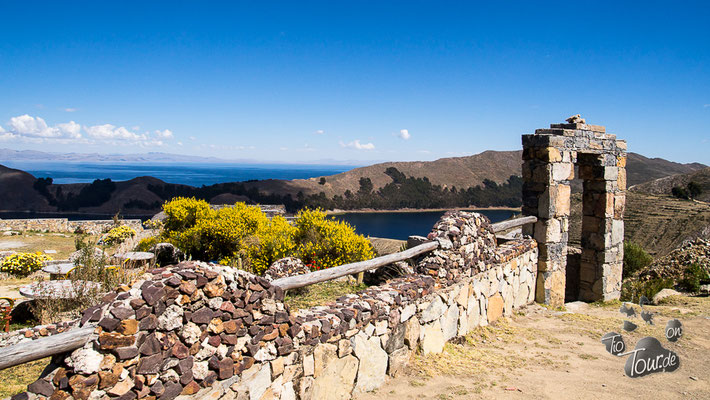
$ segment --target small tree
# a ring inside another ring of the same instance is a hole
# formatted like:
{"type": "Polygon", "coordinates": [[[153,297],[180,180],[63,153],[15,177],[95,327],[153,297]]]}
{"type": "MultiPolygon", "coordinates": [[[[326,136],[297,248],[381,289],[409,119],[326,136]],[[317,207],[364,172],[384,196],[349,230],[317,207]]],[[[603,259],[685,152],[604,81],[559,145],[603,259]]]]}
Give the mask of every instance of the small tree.
{"type": "Polygon", "coordinates": [[[320,186],[321,185],[324,185],[326,183],[326,179],[325,177],[321,177],[319,181],[320,186]]]}
{"type": "Polygon", "coordinates": [[[684,188],[680,186],[676,186],[672,188],[671,192],[674,197],[682,199],[689,199],[688,191],[684,188]]]}
{"type": "Polygon", "coordinates": [[[690,197],[692,198],[696,198],[702,193],[702,189],[700,185],[696,182],[692,181],[688,183],[687,187],[687,191],[690,197]]]}
{"type": "Polygon", "coordinates": [[[626,278],[633,275],[637,272],[651,264],[653,261],[653,257],[648,254],[641,246],[630,242],[624,242],[624,256],[623,260],[624,264],[623,271],[623,277],[626,278]]]}

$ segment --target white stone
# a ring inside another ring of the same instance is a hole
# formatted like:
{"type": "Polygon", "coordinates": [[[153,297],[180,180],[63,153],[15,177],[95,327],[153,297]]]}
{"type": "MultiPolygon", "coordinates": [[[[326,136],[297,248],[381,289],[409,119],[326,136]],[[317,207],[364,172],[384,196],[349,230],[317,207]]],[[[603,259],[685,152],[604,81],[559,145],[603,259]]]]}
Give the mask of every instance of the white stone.
{"type": "Polygon", "coordinates": [[[256,364],[243,373],[241,385],[245,386],[248,390],[250,400],[259,400],[266,391],[271,386],[271,377],[270,364],[266,363],[261,365],[256,364]]]}
{"type": "Polygon", "coordinates": [[[189,323],[185,324],[180,331],[179,335],[187,344],[191,345],[195,343],[199,340],[201,333],[200,327],[190,321],[189,323]]]}
{"type": "Polygon", "coordinates": [[[385,379],[388,361],[388,354],[381,348],[379,339],[374,337],[368,339],[363,333],[355,335],[352,339],[353,349],[354,354],[360,360],[357,375],[357,381],[355,387],[355,392],[361,393],[371,391],[378,388],[384,383],[385,379]]]}
{"type": "Polygon", "coordinates": [[[446,306],[439,296],[436,296],[434,300],[430,304],[422,313],[421,318],[421,323],[426,323],[437,319],[441,317],[447,309],[446,306]]]}
{"type": "Polygon", "coordinates": [[[350,355],[340,358],[333,359],[322,372],[319,377],[313,380],[311,396],[305,398],[324,400],[331,399],[350,399],[353,389],[358,368],[358,359],[350,355]]]}
{"type": "Polygon", "coordinates": [[[201,380],[205,378],[209,372],[208,363],[207,361],[201,361],[199,362],[195,362],[193,365],[192,369],[193,377],[198,380],[201,380]]]}
{"type": "Polygon", "coordinates": [[[182,321],[183,313],[183,308],[178,305],[174,304],[169,306],[158,319],[157,323],[158,329],[167,331],[171,331],[179,328],[183,325],[182,321]]]}
{"type": "Polygon", "coordinates": [[[444,341],[447,341],[456,336],[458,326],[459,312],[457,304],[452,304],[440,319],[444,341]]]}
{"type": "Polygon", "coordinates": [[[416,313],[416,305],[414,304],[409,304],[402,309],[400,316],[400,322],[405,322],[410,318],[416,313]]]}
{"type": "Polygon", "coordinates": [[[74,370],[79,373],[89,375],[99,371],[101,362],[104,358],[103,355],[92,349],[88,348],[82,348],[76,350],[71,354],[74,370]]]}
{"type": "Polygon", "coordinates": [[[294,389],[293,382],[289,382],[284,383],[281,393],[280,400],[296,400],[296,394],[294,389]]]}
{"type": "Polygon", "coordinates": [[[315,368],[314,361],[314,356],[315,355],[312,354],[304,356],[303,361],[304,376],[312,376],[314,373],[315,368]]]}
{"type": "Polygon", "coordinates": [[[385,335],[383,334],[387,333],[387,328],[388,324],[387,320],[380,320],[375,323],[375,334],[378,336],[385,335]]]}
{"type": "Polygon", "coordinates": [[[421,329],[421,348],[424,355],[432,353],[437,354],[442,352],[445,344],[444,336],[443,335],[441,325],[438,320],[422,326],[421,329]]]}

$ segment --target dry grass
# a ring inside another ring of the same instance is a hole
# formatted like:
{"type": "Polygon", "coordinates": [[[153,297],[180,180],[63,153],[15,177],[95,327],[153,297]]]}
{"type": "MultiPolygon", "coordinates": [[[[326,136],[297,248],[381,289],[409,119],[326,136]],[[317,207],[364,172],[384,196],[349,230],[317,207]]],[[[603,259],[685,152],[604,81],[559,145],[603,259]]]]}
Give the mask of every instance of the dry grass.
{"type": "Polygon", "coordinates": [[[287,293],[285,300],[285,304],[289,306],[292,311],[308,308],[318,305],[323,305],[335,300],[339,297],[348,294],[355,293],[366,288],[366,285],[347,282],[322,282],[324,283],[315,284],[299,290],[292,290],[287,293]]]}
{"type": "Polygon", "coordinates": [[[25,391],[28,385],[34,382],[40,375],[50,361],[49,357],[6,369],[0,371],[0,398],[5,398],[16,394],[25,391]]]}
{"type": "MultiPolygon", "coordinates": [[[[54,259],[68,259],[69,255],[75,251],[75,239],[77,235],[72,233],[42,233],[26,231],[21,233],[23,235],[4,237],[0,238],[0,251],[4,248],[3,244],[8,244],[14,242],[21,242],[25,245],[21,247],[8,248],[8,250],[12,250],[20,252],[34,252],[48,250],[56,250],[58,254],[48,254],[54,259]]],[[[91,241],[95,241],[97,237],[91,237],[91,241]]]]}

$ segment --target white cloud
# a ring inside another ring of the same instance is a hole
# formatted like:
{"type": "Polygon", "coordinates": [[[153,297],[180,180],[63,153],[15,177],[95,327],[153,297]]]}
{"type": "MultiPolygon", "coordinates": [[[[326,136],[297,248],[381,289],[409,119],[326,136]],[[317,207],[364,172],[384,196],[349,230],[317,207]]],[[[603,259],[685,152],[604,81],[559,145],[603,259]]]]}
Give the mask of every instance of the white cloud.
{"type": "Polygon", "coordinates": [[[183,146],[183,143],[180,141],[179,140],[176,144],[179,146],[183,146]]]}
{"type": "Polygon", "coordinates": [[[58,124],[54,126],[48,126],[46,122],[40,117],[33,117],[26,114],[11,118],[8,124],[9,130],[14,136],[29,138],[52,139],[76,139],[81,138],[81,126],[74,121],[58,124]]]}
{"type": "Polygon", "coordinates": [[[372,142],[363,144],[359,142],[361,141],[359,140],[355,140],[351,142],[346,144],[341,141],[340,143],[341,147],[347,148],[351,148],[359,150],[371,150],[375,149],[375,146],[372,142]]]}
{"type": "Polygon", "coordinates": [[[132,140],[147,140],[146,135],[139,135],[130,131],[124,127],[117,127],[111,124],[105,124],[88,127],[84,127],[89,136],[96,139],[132,140]]]}
{"type": "Polygon", "coordinates": [[[159,137],[165,139],[171,139],[175,136],[173,136],[173,132],[168,129],[166,129],[162,131],[156,129],[155,134],[159,137]]]}
{"type": "Polygon", "coordinates": [[[197,137],[191,136],[190,135],[189,140],[193,141],[197,139],[195,138],[197,137]]]}
{"type": "Polygon", "coordinates": [[[65,108],[64,111],[67,112],[75,112],[78,110],[75,108],[65,108]]]}
{"type": "Polygon", "coordinates": [[[411,137],[411,136],[407,129],[401,129],[399,135],[398,135],[401,139],[405,140],[409,140],[411,137]]]}
{"type": "Polygon", "coordinates": [[[73,121],[66,123],[62,123],[57,125],[57,129],[58,129],[62,132],[63,136],[73,139],[77,139],[81,138],[81,125],[73,121]]]}
{"type": "Polygon", "coordinates": [[[319,135],[323,135],[325,133],[324,130],[320,129],[318,130],[317,131],[316,129],[315,134],[319,135]]]}

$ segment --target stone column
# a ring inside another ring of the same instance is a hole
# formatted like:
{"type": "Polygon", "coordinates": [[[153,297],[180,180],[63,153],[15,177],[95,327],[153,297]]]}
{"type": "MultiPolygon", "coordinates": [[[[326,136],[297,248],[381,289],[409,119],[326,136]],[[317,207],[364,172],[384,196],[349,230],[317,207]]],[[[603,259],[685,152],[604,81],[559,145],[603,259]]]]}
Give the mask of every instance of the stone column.
{"type": "Polygon", "coordinates": [[[555,145],[556,137],[529,135],[528,146],[525,147],[523,169],[523,214],[538,216],[538,223],[524,227],[524,233],[532,236],[538,243],[539,252],[536,291],[536,301],[555,306],[564,305],[565,279],[570,203],[570,181],[574,176],[574,166],[571,151],[562,149],[555,145]]]}

